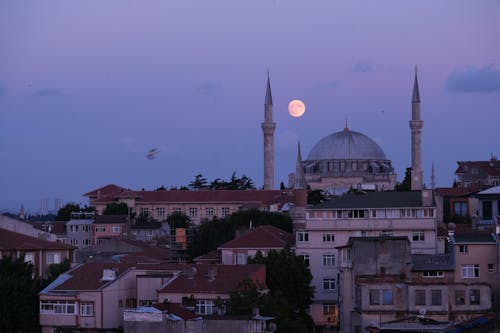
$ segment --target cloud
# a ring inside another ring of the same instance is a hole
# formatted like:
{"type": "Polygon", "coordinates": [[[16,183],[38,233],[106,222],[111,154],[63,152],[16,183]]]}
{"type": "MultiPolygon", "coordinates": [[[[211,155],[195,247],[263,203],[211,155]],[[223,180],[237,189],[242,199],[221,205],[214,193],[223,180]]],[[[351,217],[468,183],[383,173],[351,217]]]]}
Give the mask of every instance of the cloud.
{"type": "Polygon", "coordinates": [[[371,72],[374,70],[372,66],[366,62],[359,61],[353,66],[352,71],[358,73],[366,73],[371,72]]]}
{"type": "Polygon", "coordinates": [[[62,91],[58,89],[52,88],[46,88],[34,92],[32,95],[34,97],[61,97],[67,95],[67,94],[62,91]]]}
{"type": "Polygon", "coordinates": [[[455,93],[488,93],[498,91],[500,91],[500,70],[495,69],[493,65],[490,64],[478,69],[473,67],[469,67],[461,71],[457,70],[453,71],[448,77],[446,89],[450,92],[455,93]]]}

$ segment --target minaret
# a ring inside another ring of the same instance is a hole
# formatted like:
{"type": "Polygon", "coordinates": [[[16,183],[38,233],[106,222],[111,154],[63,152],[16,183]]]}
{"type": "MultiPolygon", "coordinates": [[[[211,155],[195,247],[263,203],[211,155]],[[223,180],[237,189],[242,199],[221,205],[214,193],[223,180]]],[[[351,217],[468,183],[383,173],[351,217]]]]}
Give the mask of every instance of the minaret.
{"type": "Polygon", "coordinates": [[[264,190],[270,190],[274,189],[274,132],[276,125],[273,121],[273,106],[270,83],[269,74],[269,70],[268,72],[267,87],[266,92],[264,108],[265,113],[265,117],[264,121],[261,125],[263,133],[264,139],[264,190]]]}
{"type": "Polygon", "coordinates": [[[420,101],[417,74],[417,69],[415,66],[415,74],[412,101],[412,117],[409,123],[411,130],[411,148],[412,152],[411,183],[411,190],[423,190],[423,184],[422,159],[421,157],[422,153],[421,144],[421,132],[423,125],[423,121],[421,120],[420,109],[420,101]]]}
{"type": "Polygon", "coordinates": [[[301,155],[300,142],[298,144],[298,149],[296,167],[294,189],[306,189],[306,184],[301,155]]]}

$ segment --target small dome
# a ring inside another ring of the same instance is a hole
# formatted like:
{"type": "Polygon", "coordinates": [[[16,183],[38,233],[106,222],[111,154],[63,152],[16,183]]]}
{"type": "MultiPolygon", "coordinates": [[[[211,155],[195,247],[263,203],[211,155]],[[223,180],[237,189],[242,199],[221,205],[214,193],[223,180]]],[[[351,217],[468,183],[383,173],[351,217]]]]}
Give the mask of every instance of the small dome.
{"type": "Polygon", "coordinates": [[[331,160],[338,159],[373,160],[386,160],[385,154],[378,144],[365,135],[358,132],[352,131],[346,128],[342,131],[331,134],[322,139],[313,147],[308,156],[307,160],[331,160]]]}

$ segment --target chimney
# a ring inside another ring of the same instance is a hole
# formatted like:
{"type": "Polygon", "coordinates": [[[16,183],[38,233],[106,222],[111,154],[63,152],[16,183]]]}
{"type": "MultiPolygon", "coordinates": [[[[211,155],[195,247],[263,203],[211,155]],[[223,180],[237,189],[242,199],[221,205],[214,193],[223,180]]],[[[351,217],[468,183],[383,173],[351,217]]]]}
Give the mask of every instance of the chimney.
{"type": "Polygon", "coordinates": [[[104,281],[112,281],[116,279],[116,273],[117,273],[115,269],[103,269],[103,272],[101,280],[104,281]]]}
{"type": "Polygon", "coordinates": [[[217,269],[216,267],[212,267],[208,269],[207,276],[209,281],[211,282],[215,281],[217,274],[217,269]]]}

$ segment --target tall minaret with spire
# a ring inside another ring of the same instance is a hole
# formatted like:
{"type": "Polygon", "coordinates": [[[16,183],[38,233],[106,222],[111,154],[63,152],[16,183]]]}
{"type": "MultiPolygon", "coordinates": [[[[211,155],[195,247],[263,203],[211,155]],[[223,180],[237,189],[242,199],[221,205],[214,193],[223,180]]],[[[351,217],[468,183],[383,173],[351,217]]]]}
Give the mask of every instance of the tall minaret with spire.
{"type": "Polygon", "coordinates": [[[296,168],[294,184],[293,188],[296,189],[306,189],[306,183],[305,178],[302,161],[300,143],[299,141],[298,146],[296,168]]]}
{"type": "Polygon", "coordinates": [[[432,163],[431,176],[431,189],[433,189],[434,190],[436,185],[435,182],[435,172],[434,163],[432,163]]]}
{"type": "Polygon", "coordinates": [[[264,139],[264,190],[270,190],[274,189],[274,132],[276,125],[273,121],[273,106],[269,74],[268,70],[267,86],[264,107],[265,117],[264,121],[261,125],[263,133],[264,139]]]}
{"type": "Polygon", "coordinates": [[[412,99],[412,117],[409,123],[411,131],[411,152],[412,156],[411,179],[411,190],[422,190],[423,188],[422,156],[421,133],[423,125],[423,121],[421,120],[420,109],[420,101],[417,74],[417,68],[415,65],[415,74],[412,99]]]}

